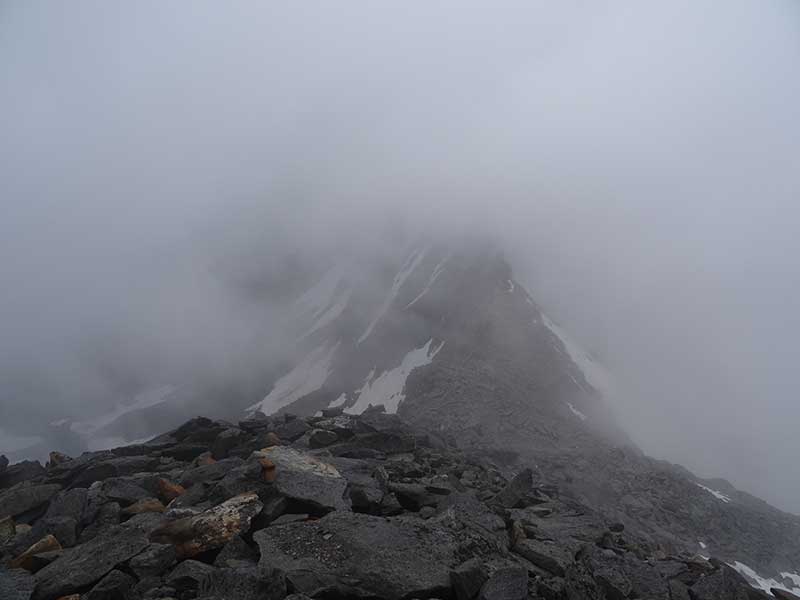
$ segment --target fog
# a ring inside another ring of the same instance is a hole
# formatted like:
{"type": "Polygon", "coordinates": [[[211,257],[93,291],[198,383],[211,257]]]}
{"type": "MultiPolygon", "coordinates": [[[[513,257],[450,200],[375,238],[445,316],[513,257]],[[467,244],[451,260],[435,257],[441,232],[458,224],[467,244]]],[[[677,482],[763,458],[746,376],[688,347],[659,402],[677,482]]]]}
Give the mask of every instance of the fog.
{"type": "Polygon", "coordinates": [[[800,7],[793,1],[693,1],[661,3],[592,2],[424,3],[339,3],[324,5],[187,2],[5,2],[0,5],[0,419],[5,429],[33,434],[42,420],[91,413],[131,390],[152,384],[250,371],[286,355],[280,331],[280,300],[258,294],[259,285],[286,269],[287,262],[344,251],[383,252],[399,228],[444,238],[468,232],[494,237],[504,247],[518,279],[570,331],[608,364],[618,380],[614,408],[645,452],[684,464],[704,476],[721,476],[785,509],[800,513],[800,387],[795,376],[800,302],[800,7]]]}

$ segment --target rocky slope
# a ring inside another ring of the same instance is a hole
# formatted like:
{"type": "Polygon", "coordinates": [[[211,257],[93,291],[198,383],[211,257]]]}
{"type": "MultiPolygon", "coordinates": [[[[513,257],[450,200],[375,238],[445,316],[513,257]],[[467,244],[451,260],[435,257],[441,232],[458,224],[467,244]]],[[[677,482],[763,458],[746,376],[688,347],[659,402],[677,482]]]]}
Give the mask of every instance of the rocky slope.
{"type": "MultiPolygon", "coordinates": [[[[268,500],[260,482],[257,490],[232,479],[220,467],[199,466],[220,476],[197,488],[184,474],[199,455],[211,449],[231,473],[247,473],[254,482],[260,459],[318,475],[314,488],[327,489],[326,504],[304,500],[294,508],[280,510],[320,517],[326,511],[347,512],[347,502],[336,501],[340,490],[356,511],[374,516],[394,515],[380,511],[384,497],[401,502],[391,510],[440,515],[446,497],[477,491],[479,505],[504,521],[502,530],[491,531],[506,540],[515,519],[524,529],[533,507],[544,505],[536,517],[555,524],[548,537],[539,540],[558,547],[557,558],[568,561],[548,577],[556,577],[552,592],[530,591],[544,597],[564,597],[568,593],[567,567],[587,569],[594,585],[601,585],[577,552],[585,544],[638,560],[665,561],[678,556],[684,563],[696,554],[718,558],[714,572],[727,581],[733,577],[723,563],[731,565],[761,589],[782,588],[800,593],[800,518],[780,511],[720,480],[704,481],[682,468],[643,455],[614,422],[614,379],[554,322],[514,278],[509,266],[497,250],[473,243],[456,248],[416,243],[397,256],[357,264],[341,260],[313,275],[289,307],[287,360],[283,365],[269,365],[249,382],[256,396],[239,388],[205,387],[200,391],[179,382],[119,406],[113,412],[84,423],[56,422],[65,436],[85,436],[96,448],[128,442],[131,446],[85,455],[46,471],[31,462],[8,468],[0,481],[14,507],[19,494],[34,494],[41,512],[51,494],[63,493],[52,485],[82,489],[97,481],[136,474],[184,469],[166,479],[186,488],[188,506],[216,507],[237,494],[255,491],[261,504],[268,500]],[[498,485],[529,468],[541,503],[526,504],[526,517],[502,512],[490,501],[498,485]],[[181,425],[174,435],[141,444],[164,428],[178,426],[182,416],[212,411],[212,417],[237,421],[247,413],[271,416],[259,430],[247,420],[238,429],[222,424],[200,426],[202,433],[183,438],[181,425]],[[279,439],[306,453],[307,449],[326,446],[333,455],[321,466],[303,454],[251,455],[279,439]],[[404,432],[388,438],[381,432],[362,428],[376,416],[356,418],[377,404],[394,416],[383,416],[404,432]],[[610,522],[622,526],[628,549],[594,544],[610,522]],[[424,504],[413,503],[387,484],[427,485],[424,504]],[[440,486],[429,478],[447,475],[455,486],[451,466],[460,482],[451,493],[436,494],[427,488],[440,486]],[[490,479],[469,487],[457,465],[469,465],[490,479]],[[380,474],[378,491],[373,488],[376,474],[413,462],[412,471],[387,480],[380,474]],[[87,469],[76,481],[59,480],[61,469],[87,469]],[[343,411],[333,424],[318,420],[325,411],[343,411]],[[434,450],[448,468],[416,455],[434,450]],[[36,490],[12,492],[11,486],[37,482],[36,490]],[[284,415],[303,416],[284,422],[284,415]]],[[[318,554],[310,528],[291,530],[304,544],[290,549],[288,540],[267,540],[279,548],[289,549],[269,569],[329,573],[350,569],[334,549],[321,546],[318,554]]],[[[369,532],[403,540],[427,536],[405,525],[405,519],[387,525],[331,517],[331,528],[343,533],[357,527],[369,541],[380,544],[369,532]]],[[[627,588],[623,592],[598,591],[588,583],[585,597],[659,597],[627,588]]],[[[350,595],[349,587],[311,588],[312,596],[350,595]]],[[[138,485],[166,505],[150,478],[137,474],[138,485]]],[[[33,534],[6,552],[13,557],[43,537],[33,534]]],[[[498,555],[519,562],[512,539],[498,555]]],[[[453,531],[437,530],[434,536],[450,543],[453,531]]],[[[253,526],[260,530],[266,519],[262,506],[253,526]]],[[[416,591],[403,588],[408,594],[453,594],[447,591],[416,591]]],[[[296,484],[281,480],[279,496],[296,484]]],[[[683,582],[691,590],[700,581],[689,577],[683,582]]],[[[442,555],[442,562],[454,566],[453,555],[442,555]]],[[[374,588],[356,594],[396,597],[378,594],[374,588]]],[[[346,545],[359,547],[358,539],[350,537],[346,545]]],[[[466,560],[469,551],[458,551],[456,558],[466,560]]],[[[59,447],[77,456],[69,443],[59,447]]],[[[414,563],[421,577],[427,566],[414,563]]],[[[699,577],[701,567],[685,567],[699,577]]],[[[393,562],[375,568],[391,571],[393,562]]],[[[481,568],[493,570],[489,558],[481,568]]],[[[435,556],[434,545],[422,545],[435,556]]]]}
{"type": "Polygon", "coordinates": [[[756,599],[767,598],[726,563],[685,552],[665,553],[651,542],[573,499],[508,454],[490,449],[467,451],[441,437],[374,408],[354,417],[334,410],[317,417],[266,416],[260,413],[235,425],[198,417],[150,442],[71,458],[55,454],[45,468],[31,462],[2,467],[0,499],[1,596],[7,600],[198,598],[214,599],[389,598],[517,599],[542,598],[756,599]]]}

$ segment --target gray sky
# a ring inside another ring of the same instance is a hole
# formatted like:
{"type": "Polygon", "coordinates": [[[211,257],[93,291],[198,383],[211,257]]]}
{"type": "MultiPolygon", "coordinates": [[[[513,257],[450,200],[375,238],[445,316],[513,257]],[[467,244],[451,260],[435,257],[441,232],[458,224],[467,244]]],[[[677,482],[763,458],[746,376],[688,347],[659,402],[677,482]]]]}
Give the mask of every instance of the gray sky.
{"type": "Polygon", "coordinates": [[[311,255],[344,239],[368,246],[379,243],[386,219],[420,223],[440,234],[475,229],[501,237],[520,278],[560,322],[607,361],[621,382],[616,410],[645,450],[710,475],[721,475],[783,507],[800,513],[800,387],[794,375],[800,329],[800,247],[800,4],[787,1],[678,1],[669,2],[341,3],[321,5],[189,2],[0,2],[0,370],[0,419],[21,423],[42,413],[89,410],[125,381],[177,377],[279,351],[269,344],[253,348],[254,332],[270,330],[271,307],[238,292],[238,284],[268,271],[290,248],[311,255]]]}

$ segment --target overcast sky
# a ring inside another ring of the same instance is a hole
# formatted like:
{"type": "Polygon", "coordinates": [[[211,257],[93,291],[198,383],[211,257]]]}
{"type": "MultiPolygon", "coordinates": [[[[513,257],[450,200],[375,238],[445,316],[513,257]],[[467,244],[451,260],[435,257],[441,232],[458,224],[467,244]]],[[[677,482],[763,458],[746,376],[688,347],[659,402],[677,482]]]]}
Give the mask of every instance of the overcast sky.
{"type": "Polygon", "coordinates": [[[465,229],[499,236],[520,279],[564,326],[606,361],[620,380],[616,409],[640,445],[653,455],[680,462],[706,476],[722,476],[784,508],[800,513],[800,385],[795,375],[800,333],[800,5],[792,0],[631,2],[343,2],[320,4],[245,2],[49,2],[0,0],[0,419],[24,427],[36,415],[88,410],[123,382],[167,379],[277,349],[251,346],[253,331],[270,330],[270,308],[234,293],[235,283],[267,270],[290,249],[312,252],[344,238],[374,245],[388,218],[417,223],[442,234],[465,229]]]}

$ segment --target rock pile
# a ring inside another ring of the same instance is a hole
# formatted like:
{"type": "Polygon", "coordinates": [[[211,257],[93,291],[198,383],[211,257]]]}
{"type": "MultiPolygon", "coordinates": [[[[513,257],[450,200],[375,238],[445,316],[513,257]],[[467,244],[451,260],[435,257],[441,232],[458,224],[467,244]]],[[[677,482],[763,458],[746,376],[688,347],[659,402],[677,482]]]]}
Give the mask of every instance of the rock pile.
{"type": "Polygon", "coordinates": [[[767,599],[724,563],[687,554],[667,555],[567,497],[552,485],[541,485],[524,465],[498,463],[489,453],[465,452],[376,409],[355,417],[331,410],[316,418],[258,415],[235,424],[198,417],[148,443],[51,460],[46,468],[36,463],[0,464],[0,598],[12,600],[147,600],[154,599],[259,600],[319,598],[499,600],[640,598],[672,600],[767,599]]]}

